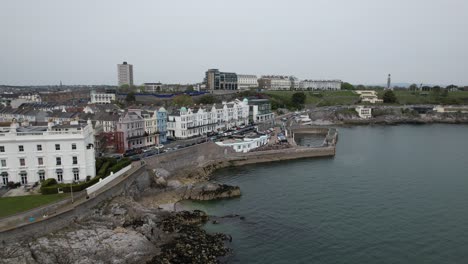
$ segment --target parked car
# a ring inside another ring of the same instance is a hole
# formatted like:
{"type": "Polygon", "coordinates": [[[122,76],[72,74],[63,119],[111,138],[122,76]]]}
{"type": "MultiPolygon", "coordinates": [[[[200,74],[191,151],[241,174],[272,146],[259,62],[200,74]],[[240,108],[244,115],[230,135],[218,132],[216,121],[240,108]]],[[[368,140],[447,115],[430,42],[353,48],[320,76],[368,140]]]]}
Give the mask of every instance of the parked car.
{"type": "Polygon", "coordinates": [[[161,144],[157,146],[152,147],[155,149],[160,149],[164,148],[164,145],[161,144]]]}
{"type": "Polygon", "coordinates": [[[132,161],[137,161],[141,160],[141,157],[138,155],[139,156],[135,155],[133,156],[131,156],[130,159],[132,161]]]}

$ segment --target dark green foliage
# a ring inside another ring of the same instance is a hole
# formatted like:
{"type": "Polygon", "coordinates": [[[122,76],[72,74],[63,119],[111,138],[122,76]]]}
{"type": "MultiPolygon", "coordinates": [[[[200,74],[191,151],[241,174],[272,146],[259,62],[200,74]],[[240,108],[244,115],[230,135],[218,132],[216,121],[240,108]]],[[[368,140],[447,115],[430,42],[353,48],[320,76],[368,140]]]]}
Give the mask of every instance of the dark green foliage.
{"type": "Polygon", "coordinates": [[[109,170],[109,173],[112,172],[114,173],[118,171],[131,164],[131,163],[130,159],[124,158],[126,159],[123,159],[116,164],[112,166],[109,170]]]}
{"type": "Polygon", "coordinates": [[[341,89],[344,90],[355,90],[355,88],[352,84],[345,82],[344,81],[341,85],[341,89]]]}
{"type": "Polygon", "coordinates": [[[298,92],[293,94],[291,99],[293,107],[297,109],[302,109],[304,106],[306,99],[306,94],[302,92],[298,92]]]}
{"type": "Polygon", "coordinates": [[[203,96],[199,99],[199,103],[201,104],[205,104],[205,105],[217,103],[219,100],[216,99],[216,97],[210,94],[208,94],[203,96]]]}
{"type": "Polygon", "coordinates": [[[46,187],[54,185],[58,184],[57,183],[56,179],[52,178],[47,178],[49,179],[44,180],[41,185],[42,187],[46,187]]]}
{"type": "Polygon", "coordinates": [[[383,99],[384,103],[397,103],[397,99],[393,91],[389,90],[387,91],[385,91],[383,95],[383,99]]]}
{"type": "Polygon", "coordinates": [[[12,182],[8,182],[7,186],[9,189],[13,189],[17,188],[21,186],[21,183],[17,182],[17,183],[12,182]]]}
{"type": "Polygon", "coordinates": [[[128,93],[125,99],[126,102],[128,103],[135,102],[136,100],[135,94],[133,92],[129,92],[131,93],[128,93]]]}

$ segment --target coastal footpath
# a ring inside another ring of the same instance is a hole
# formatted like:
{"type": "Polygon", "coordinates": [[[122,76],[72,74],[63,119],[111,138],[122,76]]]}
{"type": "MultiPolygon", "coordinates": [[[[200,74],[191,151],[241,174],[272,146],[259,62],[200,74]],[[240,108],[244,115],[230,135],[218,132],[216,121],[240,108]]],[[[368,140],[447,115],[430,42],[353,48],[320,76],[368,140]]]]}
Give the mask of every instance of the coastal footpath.
{"type": "MultiPolygon", "coordinates": [[[[264,162],[270,162],[302,158],[331,157],[335,155],[335,144],[320,148],[310,148],[287,145],[283,148],[247,153],[236,153],[232,148],[222,148],[211,142],[187,148],[146,159],[145,163],[119,183],[97,196],[62,214],[51,216],[47,219],[5,231],[0,233],[0,263],[190,263],[218,263],[220,257],[230,256],[228,244],[232,238],[223,234],[208,234],[200,227],[211,218],[201,211],[187,212],[173,212],[176,202],[186,199],[199,200],[208,200],[241,196],[241,188],[211,182],[210,174],[218,168],[264,162]]],[[[242,215],[216,216],[216,223],[225,220],[234,221],[243,221],[242,215]]]]}

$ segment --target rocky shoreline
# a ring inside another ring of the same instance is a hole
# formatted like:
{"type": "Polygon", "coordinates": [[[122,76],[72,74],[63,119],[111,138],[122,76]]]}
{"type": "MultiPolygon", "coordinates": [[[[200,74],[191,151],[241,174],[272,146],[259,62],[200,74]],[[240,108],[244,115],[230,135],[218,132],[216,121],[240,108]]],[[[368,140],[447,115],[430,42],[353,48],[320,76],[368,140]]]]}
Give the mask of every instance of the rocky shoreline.
{"type": "MultiPolygon", "coordinates": [[[[193,174],[189,177],[169,177],[169,174],[159,174],[155,172],[152,178],[151,187],[141,193],[134,190],[127,191],[132,195],[120,196],[101,203],[86,215],[76,217],[68,227],[39,237],[31,237],[17,241],[0,241],[0,263],[144,263],[219,263],[221,258],[230,254],[229,243],[233,239],[228,235],[216,233],[212,234],[206,232],[201,226],[211,219],[206,213],[198,210],[177,212],[170,210],[164,210],[159,206],[165,203],[173,204],[182,200],[209,200],[236,197],[241,195],[240,187],[214,183],[206,180],[209,174],[198,177],[193,174]]],[[[212,221],[219,221],[220,217],[214,216],[212,221]]]]}
{"type": "Polygon", "coordinates": [[[312,125],[323,126],[334,126],[373,125],[388,125],[411,124],[468,124],[468,114],[458,113],[437,113],[433,112],[427,113],[419,113],[413,110],[398,108],[377,108],[373,110],[373,117],[369,119],[363,119],[358,117],[357,113],[347,108],[317,108],[311,110],[309,114],[312,120],[312,125]]]}

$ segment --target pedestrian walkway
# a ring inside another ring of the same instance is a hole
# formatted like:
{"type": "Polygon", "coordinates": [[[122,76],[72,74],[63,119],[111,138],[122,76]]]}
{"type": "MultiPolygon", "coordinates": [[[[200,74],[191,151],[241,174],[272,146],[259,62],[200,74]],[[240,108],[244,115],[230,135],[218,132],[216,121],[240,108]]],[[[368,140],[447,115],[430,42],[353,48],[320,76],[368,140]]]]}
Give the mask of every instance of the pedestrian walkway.
{"type": "MultiPolygon", "coordinates": [[[[114,187],[124,181],[130,176],[141,168],[146,166],[146,161],[136,162],[132,163],[132,168],[127,172],[110,182],[94,193],[93,197],[89,197],[86,195],[86,191],[74,194],[74,199],[67,203],[43,215],[31,215],[32,210],[15,215],[15,219],[28,219],[28,221],[12,221],[11,218],[7,217],[0,221],[0,233],[8,230],[20,227],[34,223],[47,220],[54,217],[75,209],[77,207],[85,203],[97,198],[101,194],[114,187]]],[[[55,204],[59,203],[58,201],[57,203],[47,205],[49,209],[55,204]]]]}

